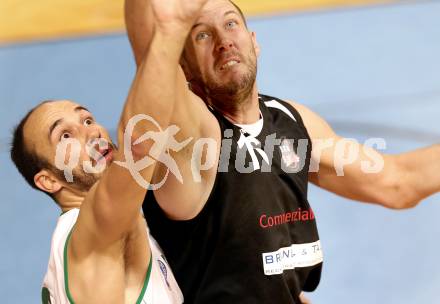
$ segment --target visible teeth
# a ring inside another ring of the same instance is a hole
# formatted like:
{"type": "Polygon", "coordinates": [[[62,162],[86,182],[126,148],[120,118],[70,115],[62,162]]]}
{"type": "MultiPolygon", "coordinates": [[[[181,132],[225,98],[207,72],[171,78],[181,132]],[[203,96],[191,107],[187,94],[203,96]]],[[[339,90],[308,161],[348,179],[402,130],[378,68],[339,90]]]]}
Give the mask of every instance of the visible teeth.
{"type": "Polygon", "coordinates": [[[233,66],[234,65],[238,63],[237,61],[233,60],[232,60],[228,62],[222,66],[222,69],[233,66]]]}
{"type": "Polygon", "coordinates": [[[106,157],[106,156],[109,152],[109,150],[105,150],[100,152],[101,156],[98,158],[101,159],[106,157]]]}

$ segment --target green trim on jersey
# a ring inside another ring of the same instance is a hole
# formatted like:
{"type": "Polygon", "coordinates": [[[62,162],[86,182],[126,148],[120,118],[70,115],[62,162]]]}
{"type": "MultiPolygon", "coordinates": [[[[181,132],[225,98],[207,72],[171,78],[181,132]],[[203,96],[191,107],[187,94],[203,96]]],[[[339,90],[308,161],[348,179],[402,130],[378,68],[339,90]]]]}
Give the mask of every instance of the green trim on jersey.
{"type": "Polygon", "coordinates": [[[152,264],[153,256],[152,258],[152,253],[150,250],[150,259],[148,268],[144,282],[143,289],[142,287],[141,293],[137,301],[136,300],[136,304],[141,304],[143,298],[148,286],[151,272],[152,268],[152,264]]]}
{"type": "Polygon", "coordinates": [[[42,290],[42,295],[41,293],[42,299],[42,304],[51,304],[50,293],[47,287],[43,287],[42,290]]]}
{"type": "Polygon", "coordinates": [[[68,299],[71,304],[74,304],[74,302],[69,289],[68,278],[68,257],[67,250],[69,241],[71,237],[72,232],[74,228],[74,226],[73,226],[66,240],[64,248],[64,270],[65,288],[66,294],[68,299]]]}
{"type": "MultiPolygon", "coordinates": [[[[74,227],[72,227],[71,231],[70,231],[65,243],[64,250],[64,270],[65,288],[66,294],[70,304],[74,304],[74,302],[69,289],[68,278],[68,260],[67,251],[68,243],[71,237],[72,232],[74,227]]],[[[136,302],[136,304],[141,304],[146,291],[148,286],[152,268],[152,253],[150,250],[150,259],[144,282],[141,292],[136,302]]]]}

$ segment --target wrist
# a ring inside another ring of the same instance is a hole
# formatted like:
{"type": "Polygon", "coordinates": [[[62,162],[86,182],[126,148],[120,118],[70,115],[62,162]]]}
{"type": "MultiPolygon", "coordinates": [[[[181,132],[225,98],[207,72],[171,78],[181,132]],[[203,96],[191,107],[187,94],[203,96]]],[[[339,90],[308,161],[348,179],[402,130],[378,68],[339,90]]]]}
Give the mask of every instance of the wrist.
{"type": "Polygon", "coordinates": [[[188,34],[189,30],[182,29],[181,27],[167,27],[169,26],[161,28],[157,27],[153,35],[152,41],[155,41],[155,45],[161,49],[165,48],[167,53],[171,52],[172,53],[177,50],[179,50],[179,56],[184,47],[188,34]]]}
{"type": "Polygon", "coordinates": [[[168,37],[176,39],[186,39],[186,38],[190,31],[192,26],[192,23],[188,22],[184,22],[176,21],[172,20],[174,21],[162,22],[158,22],[156,25],[155,30],[156,28],[156,33],[164,37],[168,37]]]}

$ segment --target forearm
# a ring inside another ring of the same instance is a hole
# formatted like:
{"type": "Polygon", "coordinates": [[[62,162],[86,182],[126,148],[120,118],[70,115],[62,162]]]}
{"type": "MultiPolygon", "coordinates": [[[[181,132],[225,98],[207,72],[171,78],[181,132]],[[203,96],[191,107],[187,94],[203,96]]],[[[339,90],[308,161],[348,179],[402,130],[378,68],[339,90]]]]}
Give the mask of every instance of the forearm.
{"type": "Polygon", "coordinates": [[[327,122],[309,109],[299,104],[290,102],[300,113],[311,137],[314,141],[312,154],[313,168],[309,176],[310,181],[323,188],[342,196],[355,200],[378,204],[388,208],[399,209],[412,207],[428,196],[440,191],[440,145],[435,145],[431,147],[396,155],[383,155],[369,146],[364,146],[354,141],[345,139],[336,135],[327,122]]]}
{"type": "MultiPolygon", "coordinates": [[[[190,94],[179,64],[185,41],[201,9],[208,0],[194,0],[190,1],[180,0],[126,0],[126,20],[128,32],[138,64],[138,69],[123,112],[118,129],[118,142],[123,145],[123,135],[125,127],[131,118],[138,114],[146,114],[153,118],[161,127],[168,127],[177,97],[180,104],[187,104],[181,101],[190,101],[190,94]],[[138,57],[143,54],[140,63],[138,57]],[[144,39],[149,40],[146,44],[144,39]]],[[[137,129],[137,133],[142,134],[148,129],[143,123],[139,125],[144,125],[143,129],[137,129]]],[[[178,112],[173,114],[178,117],[178,112]]]]}
{"type": "MultiPolygon", "coordinates": [[[[166,144],[167,138],[154,138],[142,144],[134,144],[138,138],[148,132],[157,137],[163,136],[160,129],[165,130],[170,123],[176,101],[186,96],[184,92],[185,82],[178,84],[178,78],[180,70],[179,61],[187,35],[192,25],[194,17],[199,10],[204,0],[187,2],[183,0],[152,0],[151,10],[154,11],[155,27],[152,32],[151,39],[144,53],[123,109],[118,127],[118,142],[119,148],[114,155],[114,160],[94,189],[88,195],[84,205],[92,212],[83,212],[85,220],[96,234],[102,236],[99,241],[107,244],[125,235],[133,226],[154,171],[157,157],[151,158],[145,169],[139,171],[128,158],[137,161],[150,153],[150,148],[160,155],[166,144]],[[136,115],[143,115],[132,130],[126,128],[136,115]],[[173,18],[178,11],[188,13],[179,19],[173,18]]],[[[142,1],[133,0],[131,4],[142,3],[142,1]]]]}
{"type": "MultiPolygon", "coordinates": [[[[125,129],[130,119],[139,114],[145,114],[153,118],[163,130],[168,126],[173,110],[175,99],[175,92],[172,88],[177,69],[179,55],[181,48],[175,36],[165,35],[159,32],[155,32],[151,43],[137,72],[122,113],[118,131],[118,139],[119,149],[115,153],[114,161],[119,161],[133,167],[126,157],[132,157],[135,162],[149,154],[150,145],[143,144],[133,145],[135,141],[146,132],[151,131],[158,132],[157,127],[144,121],[136,125],[134,132],[125,134],[125,129]],[[130,147],[125,146],[128,135],[130,147]],[[127,150],[131,155],[126,154],[127,150]]],[[[118,163],[112,163],[101,179],[93,196],[93,214],[95,215],[96,229],[104,231],[108,237],[105,241],[112,241],[118,239],[132,228],[135,219],[138,215],[147,188],[146,186],[151,180],[155,165],[155,161],[153,160],[146,168],[140,171],[136,179],[130,170],[139,171],[134,168],[129,169],[123,167],[118,163]]]]}
{"type": "Polygon", "coordinates": [[[440,145],[437,144],[430,147],[425,148],[393,156],[392,157],[396,169],[393,175],[396,182],[396,192],[399,193],[400,208],[409,208],[414,206],[423,199],[435,193],[440,191],[440,145]]]}
{"type": "MultiPolygon", "coordinates": [[[[198,7],[193,8],[194,13],[188,12],[185,18],[179,19],[174,18],[176,7],[169,8],[166,3],[162,3],[161,0],[155,0],[154,8],[156,20],[156,25],[149,45],[139,66],[122,113],[118,129],[118,143],[120,148],[116,159],[124,162],[126,157],[133,157],[135,161],[144,158],[146,154],[151,156],[149,166],[139,173],[148,184],[151,180],[155,162],[166,147],[167,139],[160,129],[166,130],[172,122],[172,118],[175,113],[175,104],[188,97],[189,92],[182,78],[179,62],[186,38],[193,24],[198,7]],[[162,139],[148,140],[140,144],[133,144],[147,132],[153,132],[162,139]],[[126,133],[127,126],[134,116],[144,115],[134,129],[130,130],[130,134],[126,133]],[[131,151],[131,155],[126,154],[131,151]]],[[[125,198],[123,201],[128,201],[126,198],[130,198],[130,203],[125,203],[125,207],[115,204],[115,210],[132,215],[131,210],[138,210],[143,199],[143,193],[138,190],[134,184],[133,178],[119,180],[120,185],[115,185],[122,192],[121,196],[125,198]],[[137,197],[132,197],[135,192],[137,197]],[[129,208],[124,211],[121,208],[129,208]]],[[[115,191],[113,187],[109,187],[107,191],[115,191]]],[[[177,0],[175,5],[184,3],[177,0]]]]}
{"type": "Polygon", "coordinates": [[[358,178],[352,178],[345,184],[352,192],[352,198],[363,201],[376,203],[388,208],[397,209],[405,209],[414,207],[422,200],[440,190],[440,176],[438,173],[440,169],[440,144],[429,147],[405,153],[393,155],[383,155],[384,164],[383,169],[376,173],[372,174],[363,173],[361,177],[359,173],[353,174],[358,178]]]}
{"type": "MultiPolygon", "coordinates": [[[[177,86],[177,77],[178,73],[180,56],[186,36],[184,33],[172,33],[156,28],[150,45],[142,60],[131,88],[121,117],[118,129],[118,142],[122,148],[125,128],[129,121],[136,115],[141,114],[145,114],[151,117],[160,125],[162,129],[166,129],[170,121],[176,100],[184,97],[179,94],[177,86]]],[[[153,125],[145,123],[138,124],[132,137],[134,140],[148,130],[158,131],[153,125]]],[[[146,149],[139,149],[144,155],[146,149]]]]}
{"type": "Polygon", "coordinates": [[[125,20],[128,38],[130,42],[137,67],[141,64],[144,55],[151,42],[154,30],[154,18],[150,0],[125,0],[124,10],[125,20]]]}
{"type": "MultiPolygon", "coordinates": [[[[206,0],[195,0],[191,1],[177,0],[151,0],[147,2],[149,15],[153,18],[154,28],[152,32],[152,39],[145,51],[127,100],[120,122],[118,130],[118,139],[120,144],[124,144],[123,135],[125,127],[131,118],[138,114],[146,114],[153,118],[161,127],[168,127],[177,97],[180,103],[189,100],[190,93],[186,86],[179,63],[186,39],[198,15],[206,0]]],[[[133,10],[146,8],[145,4],[135,8],[134,4],[141,4],[140,0],[132,0],[133,10]]],[[[139,124],[145,128],[137,128],[137,134],[143,134],[148,128],[148,124],[139,124]]],[[[140,151],[144,152],[142,147],[138,147],[140,151]]],[[[134,140],[138,137],[134,134],[134,140]]],[[[131,23],[127,19],[127,24],[131,23]]]]}
{"type": "Polygon", "coordinates": [[[401,157],[400,155],[388,155],[382,154],[370,147],[365,147],[354,141],[348,141],[343,138],[338,140],[345,140],[344,148],[356,152],[355,157],[348,162],[344,153],[341,154],[340,149],[330,148],[325,150],[319,158],[320,161],[319,170],[310,174],[310,181],[327,190],[339,195],[353,200],[377,204],[387,208],[398,209],[407,208],[414,204],[415,197],[413,185],[409,187],[406,180],[407,173],[407,169],[399,164],[401,157]]]}
{"type": "MultiPolygon", "coordinates": [[[[160,132],[157,126],[143,119],[135,128],[126,134],[128,124],[133,117],[140,114],[150,116],[164,130],[168,127],[174,108],[174,104],[179,97],[177,93],[176,82],[179,61],[186,35],[162,30],[158,27],[153,34],[151,42],[138,69],[122,112],[118,130],[118,141],[119,149],[115,153],[115,161],[120,161],[130,167],[127,157],[133,157],[135,162],[148,155],[152,145],[156,145],[155,150],[163,150],[166,143],[147,141],[141,144],[134,145],[135,141],[146,132],[160,132]],[[125,146],[127,143],[130,147],[125,146]]],[[[131,171],[115,163],[110,166],[97,188],[95,196],[97,221],[102,229],[117,239],[120,235],[131,229],[134,218],[138,215],[145,193],[148,184],[151,180],[155,165],[155,160],[150,158],[151,163],[144,169],[140,171],[137,179],[131,175],[131,171]],[[142,179],[139,184],[139,175],[142,179]]],[[[137,174],[138,170],[131,167],[137,174]]]]}

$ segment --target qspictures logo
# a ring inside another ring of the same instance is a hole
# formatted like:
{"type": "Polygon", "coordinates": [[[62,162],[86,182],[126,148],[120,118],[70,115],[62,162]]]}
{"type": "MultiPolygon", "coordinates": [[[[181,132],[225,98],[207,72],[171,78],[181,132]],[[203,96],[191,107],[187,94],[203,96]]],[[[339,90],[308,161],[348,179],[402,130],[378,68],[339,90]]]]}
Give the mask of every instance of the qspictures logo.
{"type": "MultiPolygon", "coordinates": [[[[216,158],[218,149],[218,142],[212,138],[188,138],[182,141],[177,141],[175,137],[181,131],[177,125],[171,125],[164,130],[152,117],[144,114],[138,114],[129,120],[124,133],[124,152],[125,161],[115,161],[114,163],[127,169],[138,184],[145,189],[157,190],[164,185],[170,173],[182,184],[183,178],[178,164],[170,152],[179,152],[193,142],[192,152],[190,160],[191,176],[196,183],[202,182],[202,172],[211,169],[218,163],[218,172],[230,172],[230,165],[233,129],[224,130],[218,162],[216,158]],[[166,169],[166,173],[162,180],[154,184],[145,180],[141,174],[144,169],[156,163],[161,163],[166,169]],[[135,161],[131,146],[140,144],[148,140],[153,143],[143,159],[135,161]],[[132,143],[132,136],[136,125],[142,121],[146,121],[155,126],[157,130],[150,130],[146,132],[132,143]]],[[[354,139],[341,138],[343,139],[314,139],[311,144],[308,139],[296,139],[277,138],[276,133],[266,136],[264,145],[258,139],[242,132],[237,144],[237,151],[234,165],[237,172],[245,174],[257,171],[266,172],[272,172],[272,164],[275,148],[281,153],[281,169],[287,173],[298,173],[304,169],[308,149],[313,145],[312,156],[308,172],[319,172],[322,155],[326,155],[326,167],[331,162],[337,176],[344,176],[344,170],[346,166],[359,166],[361,171],[368,175],[381,172],[384,167],[384,159],[376,150],[386,150],[386,143],[384,139],[378,138],[370,138],[361,145],[354,139]],[[332,149],[330,161],[327,150],[332,149]],[[252,157],[250,161],[246,161],[248,155],[252,157]]],[[[80,154],[83,148],[80,142],[73,137],[60,142],[57,146],[55,160],[55,166],[63,172],[67,182],[74,182],[73,170],[80,165],[86,173],[101,173],[106,169],[107,163],[99,151],[106,150],[109,144],[103,138],[93,140],[84,147],[86,154],[95,161],[95,165],[90,159],[79,164],[80,154]]],[[[264,225],[269,225],[273,222],[268,218],[264,225]]],[[[285,216],[289,219],[295,215],[285,216]]]]}

